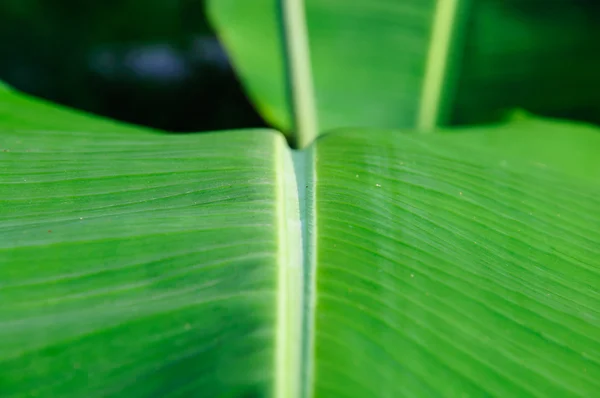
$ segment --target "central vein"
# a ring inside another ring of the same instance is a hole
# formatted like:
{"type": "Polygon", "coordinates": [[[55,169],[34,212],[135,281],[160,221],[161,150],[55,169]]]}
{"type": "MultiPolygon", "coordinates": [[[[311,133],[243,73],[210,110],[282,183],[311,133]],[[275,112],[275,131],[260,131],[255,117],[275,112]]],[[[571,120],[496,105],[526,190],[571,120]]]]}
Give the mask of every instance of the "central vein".
{"type": "Polygon", "coordinates": [[[279,0],[284,53],[286,64],[286,83],[293,122],[293,144],[301,150],[290,150],[285,146],[285,153],[279,153],[294,166],[286,168],[288,172],[278,173],[296,183],[294,187],[286,186],[286,181],[281,181],[279,185],[287,194],[280,198],[289,202],[281,207],[288,216],[284,228],[288,230],[279,232],[298,237],[283,243],[288,247],[281,252],[279,279],[278,326],[275,393],[277,398],[310,398],[313,392],[313,333],[314,329],[316,244],[315,195],[315,153],[311,145],[317,136],[317,123],[304,0],[279,0]],[[299,257],[295,254],[290,257],[290,253],[295,252],[294,243],[300,250],[299,257]],[[294,212],[297,222],[293,221],[288,215],[294,212]],[[299,270],[295,265],[300,262],[299,270]]]}
{"type": "Polygon", "coordinates": [[[275,360],[275,384],[274,389],[276,398],[307,398],[312,396],[313,374],[313,343],[315,296],[315,252],[316,246],[314,153],[312,148],[300,151],[293,151],[288,148],[284,139],[281,135],[275,144],[277,179],[277,230],[278,252],[277,313],[275,360]]]}
{"type": "Polygon", "coordinates": [[[300,381],[300,396],[306,398],[312,396],[313,366],[313,340],[315,304],[316,256],[316,210],[315,193],[316,183],[314,146],[304,150],[292,152],[293,161],[296,178],[299,206],[301,229],[303,267],[302,322],[301,326],[300,381]]]}

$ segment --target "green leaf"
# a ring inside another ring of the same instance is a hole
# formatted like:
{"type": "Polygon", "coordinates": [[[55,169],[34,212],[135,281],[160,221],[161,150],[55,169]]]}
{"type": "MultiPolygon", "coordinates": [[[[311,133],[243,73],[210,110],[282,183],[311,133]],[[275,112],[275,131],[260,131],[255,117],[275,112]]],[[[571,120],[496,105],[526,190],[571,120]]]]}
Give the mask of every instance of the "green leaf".
{"type": "Polygon", "coordinates": [[[331,397],[398,396],[592,396],[600,387],[600,160],[600,136],[598,128],[524,118],[505,125],[455,130],[426,135],[380,130],[346,129],[324,135],[308,150],[290,153],[281,135],[263,130],[171,136],[92,118],[38,102],[9,90],[0,94],[0,396],[78,397],[297,396],[331,397]]]}
{"type": "MultiPolygon", "coordinates": [[[[600,80],[596,71],[600,69],[600,50],[594,17],[597,7],[567,0],[557,0],[543,6],[533,0],[495,1],[490,0],[305,0],[319,127],[320,132],[343,127],[411,128],[429,129],[435,125],[495,121],[505,110],[520,107],[539,114],[576,117],[599,122],[600,80]]],[[[285,68],[277,3],[281,0],[213,0],[208,2],[210,15],[252,99],[267,120],[285,131],[291,131],[292,119],[285,88],[285,68]]]]}
{"type": "Polygon", "coordinates": [[[1,81],[0,82],[0,91],[6,91],[10,89],[10,87],[5,83],[1,81]]]}
{"type": "Polygon", "coordinates": [[[600,173],[600,135],[597,130],[547,123],[529,122],[527,126],[509,126],[443,135],[420,135],[376,133],[359,130],[326,135],[317,144],[316,171],[317,257],[314,341],[315,397],[414,396],[593,396],[600,388],[600,173]],[[571,152],[567,152],[553,144],[571,142],[571,152]],[[526,150],[530,156],[517,156],[526,150]]]}
{"type": "Polygon", "coordinates": [[[39,99],[13,91],[7,85],[5,90],[0,89],[0,127],[7,130],[56,130],[66,132],[106,132],[134,134],[138,137],[151,130],[140,127],[130,126],[107,119],[93,118],[84,112],[63,108],[39,99]]]}
{"type": "Polygon", "coordinates": [[[277,298],[302,280],[292,274],[301,270],[299,265],[291,269],[298,244],[290,245],[299,227],[287,231],[290,214],[297,220],[297,202],[288,150],[282,137],[268,131],[245,131],[217,134],[168,136],[94,119],[43,104],[10,92],[0,98],[0,303],[0,393],[1,397],[44,396],[48,397],[163,396],[190,396],[201,390],[211,396],[260,396],[273,389],[276,369],[286,369],[284,362],[293,357],[294,346],[279,348],[293,319],[279,325],[277,313],[302,314],[277,298]],[[286,186],[292,183],[294,197],[285,197],[286,186]]]}

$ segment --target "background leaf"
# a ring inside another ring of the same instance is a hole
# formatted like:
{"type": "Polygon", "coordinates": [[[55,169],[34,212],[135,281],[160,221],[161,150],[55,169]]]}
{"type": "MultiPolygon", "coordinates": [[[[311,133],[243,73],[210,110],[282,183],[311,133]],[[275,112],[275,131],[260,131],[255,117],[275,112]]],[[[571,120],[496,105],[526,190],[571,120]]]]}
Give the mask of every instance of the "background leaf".
{"type": "MultiPolygon", "coordinates": [[[[484,122],[496,120],[508,109],[519,107],[544,115],[569,116],[598,122],[600,79],[595,71],[600,68],[600,49],[597,41],[598,29],[595,22],[600,10],[593,2],[562,0],[541,3],[531,0],[496,1],[492,0],[460,0],[452,13],[440,18],[452,26],[449,55],[445,60],[443,85],[436,85],[441,92],[438,117],[441,124],[484,122]]],[[[434,106],[423,99],[428,69],[431,65],[429,49],[439,41],[433,35],[436,6],[445,3],[432,0],[359,0],[350,2],[339,0],[306,0],[307,16],[320,131],[348,127],[404,128],[420,125],[417,119],[424,106],[434,106]]],[[[279,128],[290,132],[291,121],[284,87],[284,70],[278,22],[277,0],[213,0],[208,3],[213,22],[252,98],[265,118],[279,128]]]]}

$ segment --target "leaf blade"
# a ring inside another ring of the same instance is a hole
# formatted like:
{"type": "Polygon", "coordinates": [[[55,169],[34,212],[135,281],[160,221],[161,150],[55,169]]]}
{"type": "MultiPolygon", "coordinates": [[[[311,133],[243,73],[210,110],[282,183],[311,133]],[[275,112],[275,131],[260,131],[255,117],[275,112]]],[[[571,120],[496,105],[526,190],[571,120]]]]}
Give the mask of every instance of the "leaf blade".
{"type": "Polygon", "coordinates": [[[283,180],[276,155],[286,143],[271,131],[247,131],[218,134],[168,136],[72,114],[7,92],[0,103],[0,147],[8,149],[0,154],[0,265],[0,374],[2,396],[19,397],[29,393],[50,396],[188,396],[198,390],[221,396],[268,395],[274,391],[278,317],[276,308],[281,242],[280,184],[283,180]]]}
{"type": "MultiPolygon", "coordinates": [[[[583,153],[596,154],[600,145],[580,147],[581,153],[560,153],[561,146],[542,148],[539,155],[534,146],[529,147],[532,162],[509,153],[516,135],[500,138],[514,126],[499,127],[494,147],[480,137],[495,133],[493,127],[468,133],[420,135],[350,131],[327,134],[317,142],[318,251],[315,359],[315,396],[437,396],[485,395],[534,396],[587,396],[597,390],[600,371],[600,297],[596,288],[600,283],[599,241],[600,237],[598,159],[594,163],[595,169],[586,168],[583,153]],[[537,156],[558,160],[543,167],[535,167],[537,156]]],[[[527,132],[518,128],[513,132],[525,142],[538,140],[552,124],[529,122],[527,132]]],[[[585,129],[557,125],[573,142],[590,139],[585,129]]]]}
{"type": "MultiPolygon", "coordinates": [[[[536,1],[461,0],[455,3],[448,0],[407,1],[383,0],[365,0],[350,2],[339,0],[306,0],[308,31],[320,132],[349,127],[378,128],[430,128],[434,125],[459,125],[497,121],[508,111],[520,107],[544,116],[577,118],[598,123],[597,108],[600,80],[594,72],[600,65],[598,43],[591,39],[598,32],[592,20],[597,8],[592,5],[575,4],[568,0],[556,0],[539,14],[536,1]],[[446,4],[454,5],[453,18],[435,18],[436,10],[443,10],[446,4]],[[452,35],[436,34],[439,28],[452,35]],[[441,56],[428,59],[429,54],[441,56]]],[[[291,131],[290,104],[285,97],[285,69],[282,65],[276,0],[261,0],[250,3],[238,0],[213,0],[208,3],[212,20],[250,96],[268,121],[284,131],[291,131]]]]}

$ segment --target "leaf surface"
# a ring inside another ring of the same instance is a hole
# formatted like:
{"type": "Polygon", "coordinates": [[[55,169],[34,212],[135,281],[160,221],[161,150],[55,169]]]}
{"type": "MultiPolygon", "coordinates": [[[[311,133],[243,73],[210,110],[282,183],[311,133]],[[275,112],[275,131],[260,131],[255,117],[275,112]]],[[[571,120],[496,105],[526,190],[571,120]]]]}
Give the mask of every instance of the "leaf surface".
{"type": "Polygon", "coordinates": [[[285,198],[286,170],[287,147],[282,137],[269,131],[245,131],[217,134],[168,136],[76,114],[9,92],[0,99],[0,347],[0,396],[5,397],[41,396],[50,397],[96,397],[117,396],[140,397],[186,397],[201,391],[208,396],[259,397],[273,391],[278,353],[278,312],[287,310],[278,307],[287,271],[279,266],[295,253],[286,242],[298,228],[286,232],[289,209],[296,196],[285,198]]]}
{"type": "Polygon", "coordinates": [[[171,136],[75,114],[6,90],[0,96],[0,396],[5,397],[39,396],[54,397],[183,397],[195,395],[234,397],[267,396],[292,397],[300,390],[315,397],[414,396],[592,396],[600,387],[600,160],[600,135],[596,127],[523,118],[505,125],[444,131],[426,136],[403,131],[345,129],[322,136],[308,150],[294,153],[296,170],[283,138],[269,131],[245,131],[171,136]]]}
{"type": "Polygon", "coordinates": [[[314,379],[315,397],[412,396],[593,396],[600,387],[600,160],[600,136],[597,130],[546,122],[524,121],[507,126],[435,135],[390,134],[386,132],[347,131],[323,136],[316,148],[316,197],[317,231],[316,304],[314,316],[314,379]]]}

